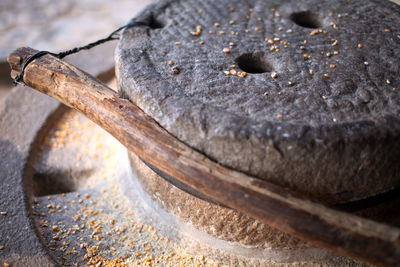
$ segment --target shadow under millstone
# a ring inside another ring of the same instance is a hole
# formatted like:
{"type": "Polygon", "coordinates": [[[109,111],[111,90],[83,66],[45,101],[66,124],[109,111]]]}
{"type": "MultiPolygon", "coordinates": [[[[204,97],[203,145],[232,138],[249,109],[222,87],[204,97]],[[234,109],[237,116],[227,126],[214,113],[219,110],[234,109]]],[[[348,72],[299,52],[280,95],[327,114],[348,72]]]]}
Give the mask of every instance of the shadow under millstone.
{"type": "Polygon", "coordinates": [[[33,196],[44,196],[58,194],[73,192],[77,191],[80,186],[80,177],[88,177],[93,174],[93,170],[89,169],[87,170],[77,171],[71,170],[68,172],[61,170],[49,173],[35,173],[33,177],[33,196]]]}

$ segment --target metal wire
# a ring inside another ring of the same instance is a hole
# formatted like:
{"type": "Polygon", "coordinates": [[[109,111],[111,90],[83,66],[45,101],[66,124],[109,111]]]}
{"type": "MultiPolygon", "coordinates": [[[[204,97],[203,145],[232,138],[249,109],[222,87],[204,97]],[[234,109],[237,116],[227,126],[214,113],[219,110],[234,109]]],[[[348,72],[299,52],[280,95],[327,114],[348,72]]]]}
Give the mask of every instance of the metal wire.
{"type": "Polygon", "coordinates": [[[116,40],[120,38],[119,34],[121,30],[132,27],[148,26],[148,22],[138,21],[133,20],[127,24],[117,29],[107,36],[107,37],[88,44],[84,46],[78,47],[65,51],[58,53],[54,53],[47,51],[39,51],[32,55],[27,58],[23,63],[20,72],[13,80],[14,87],[15,86],[23,81],[24,72],[26,68],[32,61],[45,55],[49,54],[61,59],[69,55],[77,53],[82,50],[88,50],[94,47],[109,41],[116,40]]]}

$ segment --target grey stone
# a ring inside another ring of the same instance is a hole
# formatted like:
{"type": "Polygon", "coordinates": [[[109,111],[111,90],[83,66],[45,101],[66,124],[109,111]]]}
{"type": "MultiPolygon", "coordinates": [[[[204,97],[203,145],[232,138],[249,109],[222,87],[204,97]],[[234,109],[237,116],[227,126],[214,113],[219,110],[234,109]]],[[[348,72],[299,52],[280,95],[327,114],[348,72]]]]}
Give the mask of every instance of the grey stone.
{"type": "Polygon", "coordinates": [[[400,79],[400,40],[398,36],[400,6],[384,1],[352,1],[344,3],[336,1],[238,1],[169,1],[160,2],[141,13],[136,19],[148,21],[149,27],[130,28],[124,32],[116,51],[117,72],[122,95],[128,98],[150,115],[174,136],[223,165],[292,189],[323,201],[334,203],[351,201],[364,198],[393,189],[400,184],[400,166],[397,161],[400,156],[400,79]],[[247,78],[226,74],[231,65],[236,65],[235,71],[247,71],[247,78]],[[180,74],[174,74],[171,66],[179,66],[180,74]],[[265,41],[266,37],[274,42],[275,48],[265,41]],[[231,46],[230,53],[224,53],[223,49],[231,46]],[[196,33],[196,25],[201,25],[202,29],[196,33]]]}
{"type": "Polygon", "coordinates": [[[0,139],[0,152],[2,161],[0,171],[0,188],[1,210],[8,213],[4,216],[0,216],[0,241],[4,247],[0,252],[0,262],[4,262],[21,266],[52,266],[56,265],[56,260],[49,255],[42,245],[35,228],[29,215],[29,209],[27,204],[31,201],[31,197],[30,190],[31,186],[29,178],[32,173],[32,170],[29,164],[29,152],[35,141],[38,132],[49,117],[48,116],[58,108],[58,102],[27,88],[17,87],[10,93],[2,107],[0,123],[1,138],[0,139]],[[20,100],[24,100],[31,105],[19,106],[20,100]],[[29,125],[32,127],[26,128],[22,125],[29,125]],[[32,105],[37,108],[32,110],[32,105]],[[24,127],[24,131],[20,130],[24,127]]]}
{"type": "Polygon", "coordinates": [[[28,46],[40,50],[48,50],[54,52],[70,49],[76,46],[80,46],[98,39],[103,38],[117,28],[123,25],[138,11],[151,2],[150,0],[138,1],[121,0],[117,1],[91,0],[85,1],[72,0],[66,1],[36,0],[32,1],[26,0],[2,0],[0,3],[0,61],[6,61],[7,56],[15,49],[22,46],[28,46]]]}
{"type": "MultiPolygon", "coordinates": [[[[61,105],[58,101],[26,87],[18,86],[9,93],[0,107],[0,155],[2,160],[0,167],[0,194],[1,212],[5,211],[8,215],[0,215],[0,246],[4,246],[4,250],[0,250],[0,262],[5,262],[17,266],[57,266],[61,263],[44,247],[42,241],[38,236],[38,231],[32,219],[30,209],[33,192],[33,182],[32,178],[33,172],[32,152],[37,150],[38,139],[42,138],[41,134],[57,117],[57,113],[61,105]]],[[[69,57],[69,61],[78,66],[84,67],[89,72],[97,76],[101,76],[110,72],[113,68],[112,54],[115,46],[115,41],[106,45],[69,57]],[[96,54],[109,55],[108,59],[99,62],[93,59],[96,54]]]]}

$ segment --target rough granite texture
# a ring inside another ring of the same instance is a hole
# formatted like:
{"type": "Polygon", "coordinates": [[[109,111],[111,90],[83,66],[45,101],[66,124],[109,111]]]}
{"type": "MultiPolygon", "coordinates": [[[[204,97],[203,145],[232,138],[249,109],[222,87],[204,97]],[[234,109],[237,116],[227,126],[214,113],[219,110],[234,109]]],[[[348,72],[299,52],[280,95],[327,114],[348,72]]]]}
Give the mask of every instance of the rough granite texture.
{"type": "Polygon", "coordinates": [[[149,22],[148,26],[127,29],[123,34],[116,51],[116,68],[122,95],[129,98],[176,137],[223,165],[298,191],[323,201],[334,203],[360,199],[393,189],[400,184],[400,94],[400,19],[400,7],[393,3],[378,0],[316,1],[181,1],[161,1],[145,10],[136,18],[149,22]],[[246,78],[224,73],[231,69],[231,65],[236,65],[235,70],[248,72],[246,78]],[[179,67],[179,74],[173,74],[172,66],[179,67]],[[224,53],[223,48],[230,48],[230,53],[224,53]]]}
{"type": "MultiPolygon", "coordinates": [[[[198,198],[181,190],[165,180],[150,168],[135,154],[129,153],[130,162],[134,176],[139,182],[142,188],[151,198],[154,203],[152,214],[162,214],[157,206],[166,211],[176,222],[177,229],[184,229],[183,232],[200,239],[204,245],[208,243],[206,236],[216,239],[211,241],[212,255],[220,257],[226,253],[231,253],[224,262],[230,262],[229,266],[279,266],[279,262],[285,266],[312,266],[317,263],[321,266],[369,266],[355,260],[341,256],[322,248],[315,247],[288,234],[282,232],[236,211],[198,198]],[[185,225],[186,223],[200,231],[200,235],[193,234],[185,225]],[[244,255],[246,262],[241,261],[244,255]],[[222,245],[222,251],[217,250],[222,245]]],[[[137,193],[141,189],[124,186],[129,190],[137,193]]]]}

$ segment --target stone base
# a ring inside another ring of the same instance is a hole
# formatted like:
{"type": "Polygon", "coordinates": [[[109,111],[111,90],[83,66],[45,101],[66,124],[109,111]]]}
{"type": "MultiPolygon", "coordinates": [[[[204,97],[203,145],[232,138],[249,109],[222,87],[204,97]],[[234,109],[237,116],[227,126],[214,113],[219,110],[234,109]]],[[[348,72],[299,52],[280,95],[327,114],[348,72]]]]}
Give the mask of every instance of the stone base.
{"type": "Polygon", "coordinates": [[[204,247],[193,246],[194,249],[203,249],[202,253],[209,253],[225,262],[230,262],[235,265],[242,265],[254,264],[262,266],[301,265],[309,266],[314,264],[328,266],[362,266],[362,264],[347,258],[339,256],[327,250],[314,247],[305,242],[271,227],[234,210],[198,198],[176,187],[162,178],[133,153],[129,153],[132,171],[134,175],[132,179],[137,179],[141,187],[138,191],[142,189],[147,196],[143,196],[142,199],[149,199],[155,203],[148,204],[153,208],[153,214],[165,213],[160,217],[177,226],[180,236],[185,235],[198,240],[204,247]]]}

